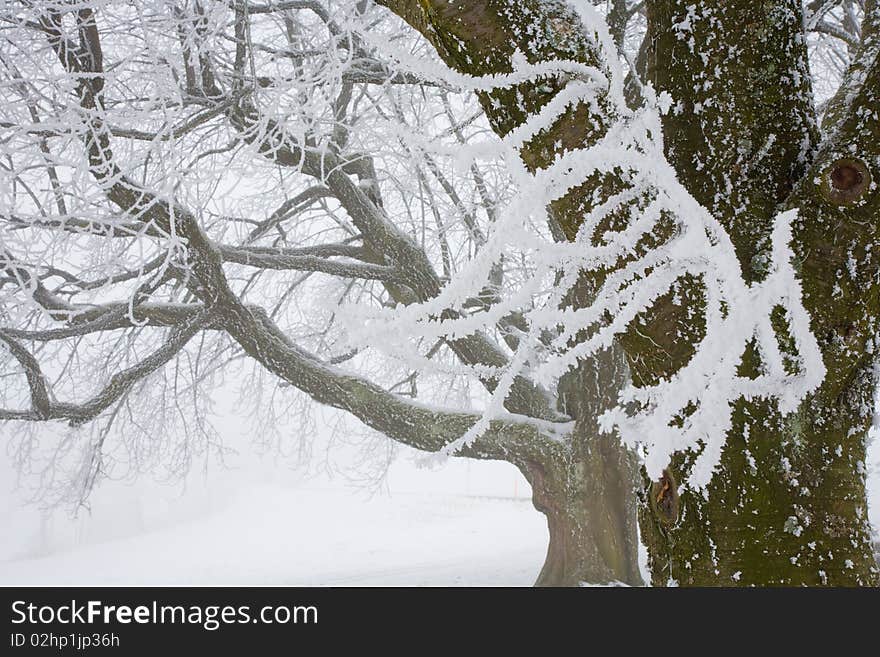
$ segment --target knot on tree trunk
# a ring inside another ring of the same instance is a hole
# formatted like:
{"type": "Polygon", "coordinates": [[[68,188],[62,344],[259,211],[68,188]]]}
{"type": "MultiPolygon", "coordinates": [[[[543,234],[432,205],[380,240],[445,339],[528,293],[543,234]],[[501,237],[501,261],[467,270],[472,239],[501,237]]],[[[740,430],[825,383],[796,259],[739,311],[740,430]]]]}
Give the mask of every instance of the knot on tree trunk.
{"type": "Polygon", "coordinates": [[[679,498],[677,482],[669,469],[665,469],[662,474],[660,480],[652,483],[650,495],[650,503],[655,515],[664,526],[669,527],[675,524],[679,516],[679,498]]]}
{"type": "Polygon", "coordinates": [[[824,194],[830,202],[840,205],[850,205],[855,203],[865,196],[871,185],[871,175],[865,163],[858,159],[844,158],[836,161],[827,169],[823,177],[822,186],[824,194]]]}

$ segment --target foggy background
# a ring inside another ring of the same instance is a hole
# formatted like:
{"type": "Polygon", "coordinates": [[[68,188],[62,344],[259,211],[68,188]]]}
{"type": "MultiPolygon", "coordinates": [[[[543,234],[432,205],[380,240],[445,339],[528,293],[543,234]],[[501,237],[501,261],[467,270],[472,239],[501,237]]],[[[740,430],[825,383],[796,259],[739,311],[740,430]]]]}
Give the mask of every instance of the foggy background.
{"type": "MultiPolygon", "coordinates": [[[[18,472],[13,460],[17,439],[11,424],[0,425],[4,448],[0,469],[0,585],[254,584],[259,585],[531,585],[540,570],[548,542],[545,518],[532,507],[528,483],[514,466],[507,463],[451,459],[442,464],[426,463],[423,455],[379,437],[365,437],[357,422],[347,421],[343,429],[335,425],[344,415],[329,409],[316,409],[314,421],[318,431],[294,425],[280,429],[284,441],[268,451],[252,429],[250,419],[236,415],[234,392],[228,388],[216,391],[220,404],[213,422],[226,449],[222,461],[214,455],[196,461],[184,480],[160,481],[155,474],[140,475],[133,481],[102,481],[88,499],[88,508],[47,507],[35,496],[39,478],[18,472]],[[308,455],[300,455],[302,442],[306,442],[308,455]]],[[[56,436],[51,425],[41,425],[39,435],[47,450],[56,436]]]]}

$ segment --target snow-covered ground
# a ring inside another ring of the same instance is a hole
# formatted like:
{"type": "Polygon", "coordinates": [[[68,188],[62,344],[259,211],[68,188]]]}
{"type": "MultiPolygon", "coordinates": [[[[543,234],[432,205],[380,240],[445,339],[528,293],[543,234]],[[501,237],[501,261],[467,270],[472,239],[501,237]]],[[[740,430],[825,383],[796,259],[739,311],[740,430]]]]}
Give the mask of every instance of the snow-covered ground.
{"type": "Polygon", "coordinates": [[[327,480],[298,481],[283,470],[263,469],[261,484],[251,469],[239,474],[219,472],[184,489],[138,484],[135,488],[109,484],[96,493],[91,512],[72,519],[59,511],[35,524],[35,508],[7,505],[5,518],[21,529],[0,540],[0,585],[161,585],[165,584],[242,585],[532,585],[542,564],[547,542],[546,522],[530,503],[528,487],[513,468],[505,464],[466,464],[458,461],[439,471],[419,471],[405,462],[392,468],[387,489],[374,494],[327,480]]]}
{"type": "Polygon", "coordinates": [[[95,543],[42,558],[18,559],[0,564],[0,583],[38,585],[215,584],[296,585],[531,585],[538,573],[546,546],[546,527],[527,500],[480,498],[448,495],[440,498],[430,494],[399,494],[368,499],[339,490],[303,488],[294,489],[265,485],[242,491],[221,508],[193,521],[180,521],[169,527],[126,538],[95,543]]]}

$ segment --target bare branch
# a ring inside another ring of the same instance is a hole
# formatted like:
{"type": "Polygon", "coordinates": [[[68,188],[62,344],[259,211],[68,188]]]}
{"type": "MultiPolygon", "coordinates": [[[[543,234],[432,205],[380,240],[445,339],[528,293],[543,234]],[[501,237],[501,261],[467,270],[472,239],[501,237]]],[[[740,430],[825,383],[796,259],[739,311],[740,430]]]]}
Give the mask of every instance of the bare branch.
{"type": "Polygon", "coordinates": [[[221,245],[217,247],[224,261],[265,269],[321,272],[336,276],[368,280],[393,281],[402,282],[403,278],[394,267],[358,262],[335,261],[313,255],[303,255],[289,254],[287,249],[279,248],[275,249],[239,247],[221,245]]]}
{"type": "MultiPolygon", "coordinates": [[[[85,402],[79,404],[55,402],[50,402],[46,393],[45,384],[35,359],[26,352],[19,354],[17,350],[24,351],[19,347],[15,347],[13,353],[25,367],[28,374],[29,383],[34,379],[38,384],[31,383],[35,409],[31,412],[0,410],[0,419],[37,420],[48,420],[67,419],[73,427],[92,420],[117,401],[139,381],[157,370],[175,357],[191,338],[203,328],[203,324],[209,313],[203,312],[192,318],[186,325],[175,329],[167,342],[161,347],[141,362],[114,375],[99,393],[85,402]],[[37,406],[39,394],[39,402],[42,407],[37,406]]],[[[0,338],[9,345],[15,342],[0,332],[0,338]]]]}
{"type": "Polygon", "coordinates": [[[0,341],[4,342],[12,355],[23,366],[31,393],[32,409],[39,419],[48,419],[51,412],[49,395],[45,378],[38,363],[31,353],[5,331],[0,330],[0,341]]]}

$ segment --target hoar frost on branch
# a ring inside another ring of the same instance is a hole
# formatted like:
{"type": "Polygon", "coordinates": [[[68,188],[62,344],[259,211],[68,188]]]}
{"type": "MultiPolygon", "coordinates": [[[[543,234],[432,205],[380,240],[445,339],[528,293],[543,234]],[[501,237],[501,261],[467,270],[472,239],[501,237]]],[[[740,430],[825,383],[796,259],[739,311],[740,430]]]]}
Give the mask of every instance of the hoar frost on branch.
{"type": "MultiPolygon", "coordinates": [[[[618,430],[627,445],[645,445],[649,475],[657,479],[673,451],[692,449],[702,454],[690,482],[704,486],[717,462],[731,418],[730,402],[742,396],[774,399],[788,413],[823,379],[823,364],[803,306],[788,241],[795,210],[778,215],[763,280],[746,284],[729,238],[717,220],[687,193],[664,156],[660,119],[676,100],[644,88],[638,110],[627,108],[624,69],[603,17],[583,2],[572,3],[605,57],[598,68],[571,61],[530,62],[517,55],[508,74],[471,78],[436,63],[436,55],[369,2],[298,3],[143,3],[83,2],[66,5],[47,31],[41,3],[26,3],[5,15],[11,35],[1,54],[7,77],[5,86],[2,188],[4,196],[0,292],[5,358],[17,370],[4,380],[2,407],[19,408],[47,394],[64,420],[107,420],[88,444],[85,462],[101,452],[109,426],[125,417],[148,438],[147,417],[177,409],[181,423],[208,415],[206,396],[198,393],[243,352],[216,315],[205,315],[193,261],[217,259],[212,275],[237,298],[236,312],[252,311],[287,340],[285,355],[329,379],[306,393],[351,383],[387,402],[420,416],[431,411],[437,427],[451,424],[438,404],[451,397],[465,407],[474,379],[490,390],[480,412],[455,415],[455,435],[439,452],[450,455],[474,443],[497,420],[523,423],[553,441],[569,425],[548,392],[578,361],[606,349],[663,295],[678,294],[685,278],[699,287],[703,302],[692,313],[706,325],[692,358],[672,378],[642,387],[628,386],[600,419],[605,431],[618,430]],[[603,138],[588,148],[569,150],[535,173],[522,162],[522,146],[580,104],[610,119],[603,138]],[[560,89],[543,109],[501,139],[491,136],[472,95],[553,78],[560,89]],[[547,231],[549,204],[591,179],[613,176],[621,188],[593,204],[574,243],[552,241],[547,231]],[[59,61],[79,49],[75,8],[97,13],[106,62],[90,62],[86,51],[59,61]],[[584,272],[603,272],[590,304],[574,308],[567,300],[584,272]],[[754,340],[765,370],[755,379],[738,374],[739,358],[754,340]],[[154,404],[127,393],[160,379],[174,404],[154,404]],[[81,410],[53,399],[87,399],[83,380],[97,383],[99,404],[81,410]],[[111,196],[123,182],[134,190],[135,202],[123,208],[111,196]],[[179,230],[185,223],[210,246],[199,253],[179,230]],[[106,141],[92,157],[82,149],[96,134],[106,141]],[[109,373],[132,371],[123,391],[109,373]],[[57,29],[59,53],[53,53],[46,33],[57,29]],[[20,343],[35,341],[33,364],[20,343]],[[484,226],[475,220],[477,205],[490,217],[484,226]],[[29,390],[22,368],[38,383],[29,390]],[[167,54],[179,44],[179,62],[167,54]]],[[[386,429],[382,410],[355,408],[355,415],[380,432],[386,429]]],[[[352,412],[356,404],[340,395],[320,402],[352,412]]],[[[34,410],[5,412],[4,419],[32,419],[41,415],[34,410]]],[[[148,440],[127,444],[137,455],[150,449],[148,440]]],[[[438,449],[439,439],[418,448],[438,449]]]]}
{"type": "MultiPolygon", "coordinates": [[[[450,361],[501,362],[505,356],[491,335],[453,344],[418,345],[425,359],[440,364],[440,376],[419,376],[374,352],[348,349],[341,336],[336,308],[345,298],[369,305],[432,296],[443,278],[483,239],[477,210],[490,214],[495,199],[507,193],[507,179],[489,167],[457,178],[444,161],[433,161],[396,147],[393,125],[449,125],[443,132],[449,143],[463,143],[485,127],[473,97],[445,97],[446,89],[399,72],[370,52],[364,33],[409,45],[417,57],[427,45],[371,3],[134,3],[86,0],[62,5],[31,3],[4,7],[2,114],[0,301],[3,335],[0,412],[22,470],[37,470],[49,488],[61,484],[57,499],[84,497],[100,477],[168,469],[169,477],[186,473],[195,455],[224,454],[220,433],[211,428],[212,392],[228,377],[242,376],[242,403],[264,418],[256,434],[277,434],[294,422],[308,423],[310,400],[349,412],[379,433],[419,449],[434,450],[464,432],[476,414],[458,409],[470,383],[450,361]],[[236,366],[241,360],[254,369],[251,377],[236,366]]],[[[543,449],[560,416],[537,387],[520,381],[528,416],[499,423],[496,443],[468,453],[481,458],[508,458],[513,440],[527,452],[543,449]]]]}
{"type": "MultiPolygon", "coordinates": [[[[486,92],[554,74],[568,84],[539,113],[505,137],[467,145],[454,155],[461,170],[484,158],[500,158],[511,175],[517,192],[499,212],[479,253],[430,301],[393,308],[370,309],[347,307],[344,321],[353,342],[405,358],[414,335],[427,340],[456,339],[493,327],[507,314],[521,307],[528,326],[507,366],[489,373],[484,366],[470,369],[477,376],[496,375],[500,381],[480,419],[468,432],[442,450],[450,455],[480,436],[494,419],[505,416],[504,401],[516,376],[523,373],[550,385],[582,359],[610,346],[615,337],[628,331],[662,296],[675,292],[683,277],[698,280],[703,298],[704,332],[689,362],[670,378],[641,388],[630,384],[621,391],[618,406],[607,410],[599,419],[603,431],[618,430],[625,444],[645,446],[647,473],[656,481],[674,453],[691,449],[699,454],[688,481],[694,488],[706,487],[719,460],[731,422],[733,402],[740,397],[776,400],[780,413],[793,413],[803,399],[823,382],[825,367],[804,306],[790,246],[795,209],[777,215],[765,278],[751,285],[745,281],[731,240],[722,225],[683,188],[665,157],[660,119],[674,101],[665,94],[658,98],[649,86],[643,89],[644,105],[635,111],[628,109],[623,93],[624,74],[604,19],[584,3],[572,3],[601,46],[605,58],[603,71],[566,60],[531,64],[519,55],[510,74],[471,77],[416,61],[376,39],[371,42],[409,74],[463,91],[486,92]],[[615,121],[598,144],[559,155],[551,166],[532,173],[523,164],[519,153],[524,144],[581,102],[599,112],[600,101],[610,102],[615,121]],[[573,243],[551,241],[536,234],[532,227],[549,222],[547,206],[597,174],[619,176],[625,188],[592,208],[573,243]],[[463,309],[464,304],[492,284],[492,271],[510,250],[528,253],[533,274],[486,312],[443,318],[444,311],[463,309]],[[572,309],[564,304],[583,270],[611,269],[587,307],[572,309]],[[747,348],[754,341],[764,369],[757,377],[742,376],[738,371],[747,348]],[[602,221],[624,209],[627,219],[617,230],[600,231],[602,221]],[[644,244],[671,222],[671,235],[647,249],[644,244]],[[787,337],[773,323],[774,313],[781,311],[787,337]],[[586,332],[589,337],[571,346],[576,335],[586,332]],[[549,345],[539,339],[550,332],[554,337],[549,345]]],[[[450,155],[410,131],[398,128],[399,136],[414,149],[450,155]]],[[[417,369],[431,366],[417,359],[409,362],[417,369]]]]}

